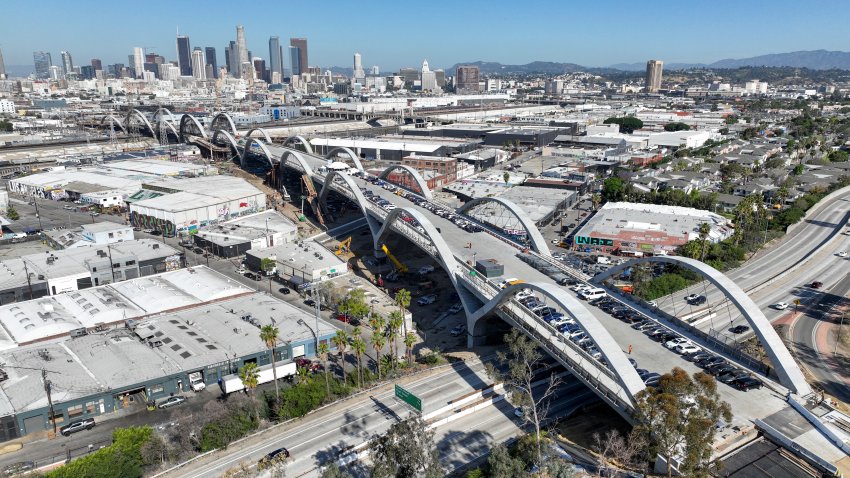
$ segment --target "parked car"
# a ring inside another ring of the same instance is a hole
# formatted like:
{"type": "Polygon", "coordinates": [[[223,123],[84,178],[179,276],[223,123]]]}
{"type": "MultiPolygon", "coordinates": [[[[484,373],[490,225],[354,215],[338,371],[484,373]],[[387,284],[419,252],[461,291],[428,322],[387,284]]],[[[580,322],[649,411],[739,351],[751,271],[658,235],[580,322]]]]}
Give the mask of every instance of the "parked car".
{"type": "Polygon", "coordinates": [[[283,287],[279,289],[279,292],[285,295],[287,295],[291,293],[290,289],[286,287],[283,287]]]}
{"type": "Polygon", "coordinates": [[[773,305],[773,307],[777,310],[784,310],[788,308],[789,306],[790,305],[784,302],[779,302],[773,305]]]}
{"type": "Polygon", "coordinates": [[[665,347],[672,350],[676,348],[681,345],[684,346],[692,343],[689,340],[683,337],[678,337],[664,343],[665,347]]]}
{"type": "Polygon", "coordinates": [[[734,381],[749,377],[749,373],[740,369],[735,369],[735,370],[727,372],[718,376],[717,379],[718,381],[726,384],[730,384],[734,381]]]}
{"type": "Polygon", "coordinates": [[[429,294],[418,299],[417,302],[418,305],[423,306],[429,305],[435,302],[437,298],[438,297],[434,294],[429,294]]]}
{"type": "Polygon", "coordinates": [[[451,329],[450,333],[452,337],[457,337],[465,333],[466,331],[466,326],[464,325],[459,325],[451,329]]]}
{"type": "Polygon", "coordinates": [[[732,382],[732,385],[736,388],[743,391],[747,391],[751,389],[758,389],[762,387],[764,383],[760,380],[749,376],[747,377],[738,379],[732,382]]]}
{"type": "Polygon", "coordinates": [[[434,271],[435,270],[433,265],[427,265],[420,267],[418,270],[418,274],[423,275],[425,275],[434,271]]]}
{"type": "Polygon", "coordinates": [[[247,278],[256,281],[260,281],[261,279],[261,277],[259,275],[252,272],[245,272],[243,275],[247,278]]]}
{"type": "Polygon", "coordinates": [[[176,395],[178,396],[173,396],[159,403],[157,406],[160,409],[164,409],[173,407],[181,404],[185,402],[186,398],[184,396],[176,395]]]}
{"type": "Polygon", "coordinates": [[[456,303],[449,308],[448,311],[449,314],[454,314],[460,312],[463,308],[462,304],[458,303],[456,303]]]}
{"type": "Polygon", "coordinates": [[[672,350],[677,353],[684,355],[694,353],[701,351],[701,348],[691,343],[680,345],[672,350]]]}
{"type": "Polygon", "coordinates": [[[290,452],[285,448],[279,448],[269,453],[259,460],[257,466],[258,470],[264,470],[279,460],[284,460],[290,458],[290,452]]]}
{"type": "Polygon", "coordinates": [[[738,325],[729,329],[729,331],[735,334],[740,334],[745,332],[749,330],[750,328],[749,326],[745,325],[738,325]]]}
{"type": "Polygon", "coordinates": [[[94,418],[87,418],[85,419],[77,420],[70,423],[60,428],[60,434],[67,437],[74,433],[85,430],[89,430],[93,428],[96,424],[94,418]]]}
{"type": "Polygon", "coordinates": [[[707,368],[713,364],[726,362],[723,358],[718,356],[713,356],[701,360],[694,363],[703,368],[707,368]]]}

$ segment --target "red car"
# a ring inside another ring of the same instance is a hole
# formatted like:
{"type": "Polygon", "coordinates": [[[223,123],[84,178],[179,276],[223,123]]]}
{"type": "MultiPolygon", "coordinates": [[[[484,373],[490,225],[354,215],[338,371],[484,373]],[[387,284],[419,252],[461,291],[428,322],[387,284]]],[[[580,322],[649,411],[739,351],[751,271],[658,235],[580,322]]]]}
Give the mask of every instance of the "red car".
{"type": "Polygon", "coordinates": [[[295,360],[297,368],[307,368],[310,372],[314,373],[322,370],[322,365],[319,363],[315,363],[308,359],[302,357],[295,360]]]}

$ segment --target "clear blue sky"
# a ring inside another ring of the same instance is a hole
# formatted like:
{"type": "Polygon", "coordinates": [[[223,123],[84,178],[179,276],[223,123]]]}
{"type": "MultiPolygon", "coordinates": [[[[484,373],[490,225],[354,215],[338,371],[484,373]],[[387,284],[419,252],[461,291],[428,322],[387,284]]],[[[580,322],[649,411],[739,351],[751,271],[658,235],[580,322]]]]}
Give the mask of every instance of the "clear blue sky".
{"type": "Polygon", "coordinates": [[[433,68],[448,67],[458,62],[481,60],[517,64],[538,60],[569,62],[587,66],[600,66],[658,58],[667,62],[703,62],[801,50],[850,50],[850,5],[841,0],[783,1],[684,0],[580,1],[493,0],[489,1],[440,0],[430,1],[369,0],[360,2],[329,0],[274,1],[154,0],[109,2],[89,0],[2,0],[0,7],[0,45],[7,65],[32,65],[33,50],[49,51],[57,65],[60,50],[70,51],[76,64],[88,64],[91,58],[101,58],[104,64],[126,61],[134,46],[150,47],[170,60],[175,60],[175,29],[190,36],[191,46],[215,46],[221,64],[226,43],[235,39],[235,25],[244,24],[249,48],[254,55],[268,59],[268,37],[277,34],[286,45],[289,37],[308,37],[310,65],[351,67],[353,52],[361,52],[364,66],[379,65],[385,73],[403,66],[418,66],[425,58],[433,68]]]}

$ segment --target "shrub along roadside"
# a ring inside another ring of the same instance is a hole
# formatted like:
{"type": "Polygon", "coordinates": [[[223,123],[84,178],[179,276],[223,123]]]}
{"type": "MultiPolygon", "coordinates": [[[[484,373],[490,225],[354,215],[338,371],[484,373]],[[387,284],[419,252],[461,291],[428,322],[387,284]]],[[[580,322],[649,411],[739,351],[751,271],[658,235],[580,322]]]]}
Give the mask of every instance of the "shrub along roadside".
{"type": "Polygon", "coordinates": [[[113,433],[113,444],[47,473],[46,478],[77,478],[81,477],[94,478],[112,478],[116,477],[133,478],[142,476],[144,463],[141,454],[141,448],[151,438],[153,431],[149,426],[140,427],[118,428],[113,433]]]}

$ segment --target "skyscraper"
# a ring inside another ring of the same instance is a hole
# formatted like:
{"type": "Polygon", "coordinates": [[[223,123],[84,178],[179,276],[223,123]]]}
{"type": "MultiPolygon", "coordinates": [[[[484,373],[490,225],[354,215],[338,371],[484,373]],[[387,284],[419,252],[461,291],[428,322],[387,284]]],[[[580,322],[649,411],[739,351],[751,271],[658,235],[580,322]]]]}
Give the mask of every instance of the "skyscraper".
{"type": "Polygon", "coordinates": [[[91,60],[91,66],[93,67],[95,71],[100,70],[102,71],[103,69],[101,60],[96,58],[91,60]]]}
{"type": "Polygon", "coordinates": [[[177,35],[177,48],[178,64],[181,76],[192,76],[191,49],[190,44],[190,40],[188,36],[183,36],[177,35]]]}
{"type": "Polygon", "coordinates": [[[353,75],[355,79],[363,78],[365,77],[365,73],[362,66],[362,59],[360,53],[354,53],[354,60],[353,75]]]}
{"type": "Polygon", "coordinates": [[[2,52],[2,50],[0,50],[0,79],[6,79],[6,71],[3,57],[2,52]]]}
{"type": "Polygon", "coordinates": [[[268,78],[265,60],[258,57],[252,59],[253,70],[254,68],[255,79],[259,80],[261,79],[268,82],[268,78]]]}
{"type": "Polygon", "coordinates": [[[141,47],[133,47],[133,67],[135,71],[136,78],[143,78],[145,69],[144,68],[145,58],[144,49],[141,47]]]}
{"type": "Polygon", "coordinates": [[[72,58],[69,52],[65,51],[60,52],[62,62],[61,67],[63,76],[67,76],[74,73],[73,67],[73,63],[72,58]]]}
{"type": "Polygon", "coordinates": [[[283,67],[281,50],[279,38],[278,36],[272,36],[269,40],[269,66],[272,76],[276,73],[282,77],[283,71],[283,67]]]}
{"type": "Polygon", "coordinates": [[[309,65],[308,61],[307,38],[290,38],[290,46],[296,48],[297,50],[293,56],[293,52],[290,49],[292,65],[292,73],[293,75],[306,73],[309,65]]]}
{"type": "Polygon", "coordinates": [[[301,74],[300,67],[300,52],[298,47],[289,46],[289,54],[291,74],[293,76],[301,74]]]}
{"type": "Polygon", "coordinates": [[[427,60],[424,60],[422,66],[420,79],[421,83],[421,89],[424,91],[435,91],[438,89],[436,81],[436,74],[430,70],[427,60]]]}
{"type": "Polygon", "coordinates": [[[663,61],[657,60],[648,60],[646,68],[645,89],[647,93],[657,93],[659,90],[661,85],[663,65],[663,61]]]}
{"type": "Polygon", "coordinates": [[[218,69],[217,62],[216,51],[214,47],[206,47],[205,51],[206,61],[206,65],[211,66],[213,73],[211,77],[208,74],[208,78],[218,78],[218,69]]]}
{"type": "Polygon", "coordinates": [[[238,60],[236,63],[237,73],[236,77],[243,77],[243,71],[242,73],[243,64],[251,61],[247,47],[244,29],[243,25],[237,25],[236,29],[237,31],[237,36],[236,43],[238,56],[238,60]]]}
{"type": "Polygon", "coordinates": [[[191,56],[192,60],[192,75],[195,79],[200,80],[206,79],[206,64],[203,52],[200,47],[195,47],[193,51],[191,56]]]}
{"type": "Polygon", "coordinates": [[[40,79],[46,79],[50,78],[50,68],[52,65],[52,60],[49,52],[35,51],[33,54],[36,77],[40,79]]]}
{"type": "Polygon", "coordinates": [[[234,74],[233,57],[233,51],[235,48],[235,42],[231,40],[225,48],[225,65],[228,72],[232,75],[234,74]]]}
{"type": "Polygon", "coordinates": [[[479,87],[480,71],[478,66],[466,65],[456,67],[455,88],[457,93],[466,92],[479,92],[479,87]]]}

